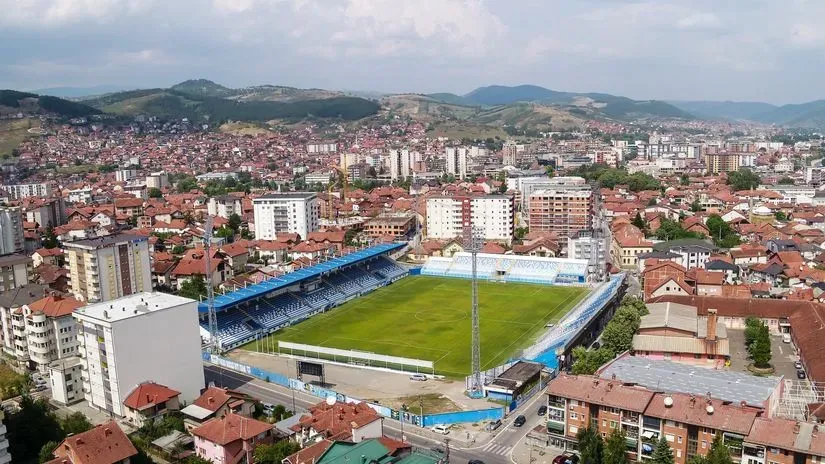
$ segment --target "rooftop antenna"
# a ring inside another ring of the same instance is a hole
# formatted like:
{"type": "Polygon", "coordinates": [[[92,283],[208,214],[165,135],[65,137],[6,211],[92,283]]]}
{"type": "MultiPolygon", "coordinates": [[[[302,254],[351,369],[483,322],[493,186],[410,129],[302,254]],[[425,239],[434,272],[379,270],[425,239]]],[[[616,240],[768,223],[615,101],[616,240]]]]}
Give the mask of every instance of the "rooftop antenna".
{"type": "Polygon", "coordinates": [[[214,291],[211,279],[211,245],[213,233],[213,219],[211,215],[207,215],[204,231],[205,249],[205,264],[206,268],[204,272],[207,290],[208,315],[209,331],[210,336],[209,345],[209,351],[212,353],[220,353],[217,324],[217,318],[214,303],[214,291]]]}
{"type": "Polygon", "coordinates": [[[481,393],[483,386],[481,379],[480,364],[480,342],[479,329],[478,296],[477,255],[483,245],[483,233],[481,229],[472,225],[472,222],[465,223],[464,233],[465,237],[466,247],[471,253],[471,282],[472,304],[471,316],[472,322],[472,339],[471,374],[470,391],[471,395],[481,393]]]}

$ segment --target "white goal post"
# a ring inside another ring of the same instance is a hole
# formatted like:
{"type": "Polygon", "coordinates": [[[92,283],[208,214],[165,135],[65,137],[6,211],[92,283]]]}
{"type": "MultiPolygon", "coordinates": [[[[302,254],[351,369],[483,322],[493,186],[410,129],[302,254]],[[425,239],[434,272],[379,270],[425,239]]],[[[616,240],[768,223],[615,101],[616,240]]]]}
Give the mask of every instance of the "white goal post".
{"type": "Polygon", "coordinates": [[[279,341],[279,352],[292,355],[344,363],[353,364],[363,363],[368,366],[381,367],[390,367],[390,365],[420,368],[434,370],[434,362],[426,360],[386,355],[354,350],[350,350],[303,344],[283,341],[279,341]]]}

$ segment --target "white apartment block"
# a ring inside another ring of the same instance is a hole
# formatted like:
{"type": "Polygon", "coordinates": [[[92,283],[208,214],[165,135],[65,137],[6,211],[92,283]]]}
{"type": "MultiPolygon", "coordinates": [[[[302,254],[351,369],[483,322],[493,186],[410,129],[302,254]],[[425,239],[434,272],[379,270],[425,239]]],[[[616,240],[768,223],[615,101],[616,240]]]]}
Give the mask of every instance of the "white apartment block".
{"type": "Polygon", "coordinates": [[[5,255],[24,251],[23,218],[22,213],[19,207],[0,207],[0,255],[5,255]]]}
{"type": "Polygon", "coordinates": [[[468,170],[468,149],[463,147],[445,147],[446,169],[446,173],[453,175],[459,179],[463,179],[467,176],[468,170]]]}
{"type": "Polygon", "coordinates": [[[16,200],[24,198],[33,197],[47,198],[52,196],[53,192],[51,185],[44,183],[35,183],[31,184],[22,184],[0,185],[0,191],[5,192],[10,200],[16,200]]]}
{"type": "Polygon", "coordinates": [[[306,239],[310,232],[319,230],[320,214],[320,208],[316,194],[311,192],[269,193],[253,200],[255,231],[255,238],[261,240],[275,240],[278,233],[298,233],[302,239],[306,239]]]}
{"type": "Polygon", "coordinates": [[[73,298],[66,298],[55,296],[49,296],[23,306],[11,312],[11,326],[13,337],[12,343],[15,358],[19,367],[29,370],[36,370],[42,372],[46,372],[50,363],[59,359],[78,355],[78,341],[75,321],[72,316],[72,312],[83,304],[73,298]]]}
{"type": "Polygon", "coordinates": [[[116,181],[121,182],[128,182],[134,179],[138,176],[138,171],[134,169],[120,169],[115,172],[116,181]]]}
{"type": "Polygon", "coordinates": [[[207,204],[207,211],[209,215],[221,217],[227,219],[234,214],[242,217],[243,211],[241,198],[229,195],[225,195],[225,196],[211,197],[207,204]]]}
{"type": "Polygon", "coordinates": [[[78,356],[73,356],[51,362],[48,366],[49,377],[51,382],[51,388],[52,400],[63,405],[69,405],[84,400],[82,380],[82,372],[84,364],[83,360],[78,356]]]}
{"type": "Polygon", "coordinates": [[[161,189],[169,186],[169,181],[168,174],[164,171],[157,172],[151,173],[147,175],[145,181],[147,189],[154,188],[161,189]]]}
{"type": "Polygon", "coordinates": [[[75,311],[74,316],[78,324],[81,357],[84,361],[82,382],[86,400],[94,407],[120,417],[124,416],[123,402],[135,387],[146,381],[153,381],[181,392],[180,401],[190,403],[199,396],[204,384],[197,302],[187,298],[161,293],[148,293],[144,292],[106,302],[86,306],[75,311]]]}
{"type": "Polygon", "coordinates": [[[81,189],[70,190],[68,196],[68,201],[71,203],[90,203],[93,197],[92,188],[83,188],[81,189]]]}
{"type": "Polygon", "coordinates": [[[26,285],[32,280],[33,274],[33,261],[31,257],[24,254],[14,254],[8,255],[0,256],[0,292],[14,289],[26,285]]]}
{"type": "Polygon", "coordinates": [[[480,229],[485,240],[492,240],[509,242],[512,238],[514,230],[514,197],[507,195],[487,195],[468,197],[431,197],[427,201],[426,233],[428,237],[442,239],[449,239],[464,235],[465,228],[471,227],[480,229]]]}
{"type": "Polygon", "coordinates": [[[307,154],[337,153],[338,147],[337,143],[323,142],[313,142],[306,145],[307,154]]]}
{"type": "Polygon", "coordinates": [[[123,234],[118,234],[97,238],[64,243],[71,290],[75,297],[81,301],[94,302],[106,301],[141,292],[152,290],[149,248],[147,237],[123,234]]]}
{"type": "Polygon", "coordinates": [[[388,162],[391,180],[406,179],[412,175],[412,168],[415,163],[421,160],[421,154],[415,151],[411,152],[407,149],[403,149],[399,150],[389,150],[388,162]]]}

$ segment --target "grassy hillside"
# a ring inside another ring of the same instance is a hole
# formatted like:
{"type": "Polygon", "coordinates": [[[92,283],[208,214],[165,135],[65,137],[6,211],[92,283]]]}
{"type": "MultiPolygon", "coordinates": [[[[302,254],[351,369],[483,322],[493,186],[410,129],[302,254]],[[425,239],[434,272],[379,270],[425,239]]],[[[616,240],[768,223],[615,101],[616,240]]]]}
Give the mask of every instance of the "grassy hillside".
{"type": "Polygon", "coordinates": [[[759,115],[767,113],[776,109],[777,107],[768,103],[756,102],[712,101],[670,101],[669,103],[689,113],[701,118],[715,120],[749,120],[759,115]]]}
{"type": "Polygon", "coordinates": [[[223,86],[212,81],[204,79],[195,79],[191,80],[187,80],[172,86],[170,89],[183,93],[206,97],[219,97],[221,98],[228,97],[235,94],[234,90],[223,86]]]}
{"type": "Polygon", "coordinates": [[[0,114],[11,114],[21,112],[47,115],[70,118],[83,117],[101,113],[101,111],[88,105],[63,99],[58,97],[39,95],[32,93],[9,90],[0,90],[0,114]]]}

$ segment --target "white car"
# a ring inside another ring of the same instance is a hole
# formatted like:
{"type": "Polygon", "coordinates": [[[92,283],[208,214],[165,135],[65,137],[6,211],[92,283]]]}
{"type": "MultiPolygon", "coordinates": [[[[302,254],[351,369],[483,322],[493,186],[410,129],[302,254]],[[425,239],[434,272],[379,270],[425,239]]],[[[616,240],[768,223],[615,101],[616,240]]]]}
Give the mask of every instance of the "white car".
{"type": "Polygon", "coordinates": [[[410,380],[417,381],[427,381],[427,379],[426,375],[422,374],[414,374],[410,376],[410,380]]]}
{"type": "Polygon", "coordinates": [[[434,425],[431,429],[432,431],[439,434],[446,435],[449,433],[449,425],[436,424],[438,425],[434,425]]]}

